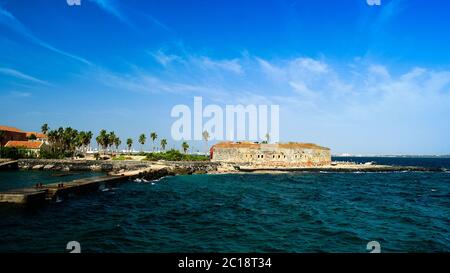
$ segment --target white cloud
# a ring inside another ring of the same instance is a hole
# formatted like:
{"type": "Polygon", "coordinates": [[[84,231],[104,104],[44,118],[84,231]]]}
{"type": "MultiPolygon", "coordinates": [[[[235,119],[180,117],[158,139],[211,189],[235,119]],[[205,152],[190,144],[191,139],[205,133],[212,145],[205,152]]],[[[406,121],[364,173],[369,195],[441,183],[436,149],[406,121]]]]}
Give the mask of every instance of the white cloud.
{"type": "Polygon", "coordinates": [[[83,58],[67,52],[59,49],[41,40],[35,36],[16,18],[11,13],[4,9],[0,7],[0,24],[4,25],[17,33],[23,36],[32,42],[55,53],[59,54],[77,61],[89,65],[93,65],[89,61],[83,58]]]}
{"type": "Polygon", "coordinates": [[[238,59],[226,60],[213,60],[207,57],[201,57],[199,61],[200,61],[201,65],[206,69],[220,69],[238,74],[244,73],[243,72],[243,70],[238,59]]]}
{"type": "Polygon", "coordinates": [[[189,104],[194,96],[203,96],[206,101],[212,101],[220,105],[231,104],[280,104],[281,116],[280,132],[282,141],[311,141],[330,147],[336,152],[383,153],[400,153],[430,151],[443,151],[447,146],[440,140],[446,137],[450,138],[450,126],[442,120],[450,114],[450,71],[414,67],[402,72],[385,65],[358,61],[338,65],[322,60],[306,58],[298,58],[270,60],[259,57],[246,56],[225,61],[206,56],[178,55],[157,52],[151,56],[165,67],[155,67],[148,69],[137,68],[128,74],[120,74],[105,70],[85,72],[91,77],[89,82],[99,81],[110,90],[137,92],[143,94],[169,94],[178,100],[187,100],[189,104]]]}
{"type": "Polygon", "coordinates": [[[10,76],[15,78],[32,82],[45,85],[49,85],[49,83],[45,81],[41,80],[37,78],[24,73],[14,69],[8,68],[0,67],[0,73],[5,75],[10,76]]]}
{"type": "Polygon", "coordinates": [[[12,91],[11,90],[10,94],[15,97],[24,98],[32,96],[32,94],[28,92],[12,91]]]}
{"type": "Polygon", "coordinates": [[[155,52],[149,52],[150,55],[159,63],[163,66],[166,67],[175,61],[180,60],[180,57],[177,56],[172,54],[167,54],[162,51],[163,50],[159,50],[155,52]]]}

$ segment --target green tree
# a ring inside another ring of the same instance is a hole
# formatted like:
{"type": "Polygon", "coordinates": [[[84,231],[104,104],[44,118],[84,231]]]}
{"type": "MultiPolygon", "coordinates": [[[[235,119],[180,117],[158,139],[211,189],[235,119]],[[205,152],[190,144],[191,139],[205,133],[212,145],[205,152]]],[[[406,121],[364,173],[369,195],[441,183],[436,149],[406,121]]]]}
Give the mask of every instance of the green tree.
{"type": "Polygon", "coordinates": [[[265,136],[266,140],[266,143],[270,143],[270,134],[268,133],[267,132],[265,136]]]}
{"type": "Polygon", "coordinates": [[[100,147],[101,145],[102,150],[105,155],[106,151],[106,150],[109,145],[109,141],[110,137],[106,130],[102,129],[96,139],[97,142],[100,147]]]}
{"type": "Polygon", "coordinates": [[[161,139],[160,143],[161,147],[161,148],[164,152],[167,144],[167,140],[165,139],[161,139]]]}
{"type": "Polygon", "coordinates": [[[131,149],[133,144],[133,140],[130,138],[128,138],[126,142],[127,144],[129,154],[130,152],[131,154],[131,149]]]}
{"type": "Polygon", "coordinates": [[[29,140],[36,140],[37,138],[35,134],[32,134],[26,138],[29,140]]]}
{"type": "Polygon", "coordinates": [[[72,157],[78,149],[83,146],[81,139],[86,133],[81,131],[81,132],[70,127],[65,128],[61,127],[55,130],[48,131],[48,135],[49,147],[45,147],[45,154],[46,158],[57,158],[72,157]]]}
{"type": "Polygon", "coordinates": [[[189,148],[189,144],[187,142],[183,142],[182,145],[183,150],[185,154],[186,154],[189,148]]]}
{"type": "Polygon", "coordinates": [[[208,153],[208,141],[210,137],[210,136],[207,130],[205,130],[204,132],[203,130],[202,136],[205,141],[206,149],[206,153],[208,153]]]}
{"type": "Polygon", "coordinates": [[[86,132],[82,141],[83,144],[85,149],[85,151],[86,153],[91,142],[92,136],[93,138],[93,133],[91,131],[87,131],[89,132],[86,132]]]}
{"type": "Polygon", "coordinates": [[[143,150],[143,145],[144,145],[146,141],[146,137],[145,134],[141,134],[139,137],[138,143],[139,142],[141,145],[141,153],[143,150]]]}
{"type": "Polygon", "coordinates": [[[112,154],[113,150],[113,147],[116,139],[116,135],[115,135],[114,131],[111,131],[108,135],[108,141],[107,139],[108,145],[109,149],[110,148],[112,154]]]}
{"type": "Polygon", "coordinates": [[[47,134],[48,130],[49,132],[49,127],[47,123],[43,124],[41,127],[41,131],[43,134],[47,134]]]}
{"type": "Polygon", "coordinates": [[[116,152],[118,152],[118,148],[121,144],[122,143],[119,137],[115,137],[114,141],[114,145],[116,150],[116,152]]]}
{"type": "Polygon", "coordinates": [[[151,139],[152,139],[153,151],[155,150],[155,146],[154,143],[158,136],[157,136],[156,132],[152,132],[150,135],[151,139]]]}

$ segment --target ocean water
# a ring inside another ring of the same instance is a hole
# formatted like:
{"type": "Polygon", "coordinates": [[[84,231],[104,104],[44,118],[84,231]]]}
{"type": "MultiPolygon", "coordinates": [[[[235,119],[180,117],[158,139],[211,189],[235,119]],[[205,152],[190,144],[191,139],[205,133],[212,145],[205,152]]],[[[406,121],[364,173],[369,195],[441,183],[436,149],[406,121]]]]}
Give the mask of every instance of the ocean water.
{"type": "MultiPolygon", "coordinates": [[[[0,206],[0,252],[67,252],[66,245],[68,241],[79,241],[82,252],[366,252],[367,243],[374,240],[380,243],[382,252],[450,252],[450,172],[394,172],[389,173],[300,173],[278,174],[201,175],[169,177],[146,183],[129,182],[112,189],[70,198],[59,203],[52,203],[39,208],[25,208],[13,206],[0,206]]],[[[433,166],[448,167],[449,160],[434,159],[433,166]]]]}
{"type": "Polygon", "coordinates": [[[29,187],[33,187],[37,183],[47,184],[60,182],[64,182],[87,177],[98,176],[102,174],[98,172],[75,172],[53,171],[44,171],[32,170],[28,171],[23,170],[19,171],[0,171],[0,191],[4,191],[13,189],[29,187]]]}

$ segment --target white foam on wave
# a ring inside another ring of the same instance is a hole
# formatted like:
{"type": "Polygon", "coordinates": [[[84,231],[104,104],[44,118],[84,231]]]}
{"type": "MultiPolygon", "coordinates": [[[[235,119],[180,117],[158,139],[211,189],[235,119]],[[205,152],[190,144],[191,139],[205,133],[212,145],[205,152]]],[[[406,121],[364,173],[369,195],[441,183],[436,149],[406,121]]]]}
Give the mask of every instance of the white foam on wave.
{"type": "Polygon", "coordinates": [[[149,181],[143,178],[137,178],[133,181],[135,182],[140,183],[150,182],[149,181]]]}

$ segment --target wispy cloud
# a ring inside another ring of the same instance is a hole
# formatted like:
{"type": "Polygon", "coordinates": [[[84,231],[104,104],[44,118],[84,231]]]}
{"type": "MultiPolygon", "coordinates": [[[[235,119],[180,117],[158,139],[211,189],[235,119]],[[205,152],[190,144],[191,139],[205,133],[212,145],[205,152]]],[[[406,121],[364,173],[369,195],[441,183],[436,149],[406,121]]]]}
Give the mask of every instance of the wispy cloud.
{"type": "Polygon", "coordinates": [[[403,72],[393,72],[389,66],[364,60],[354,60],[347,64],[330,62],[325,59],[317,59],[305,57],[282,59],[266,59],[250,55],[230,60],[216,59],[206,56],[164,54],[158,51],[153,57],[164,66],[152,70],[138,69],[125,75],[106,71],[91,74],[110,90],[134,92],[145,94],[165,93],[190,100],[194,96],[199,95],[220,105],[229,104],[279,104],[281,111],[281,119],[280,127],[282,140],[302,140],[320,142],[333,148],[342,147],[334,151],[377,153],[401,153],[413,150],[414,145],[421,145],[422,151],[440,149],[435,146],[431,147],[432,140],[437,136],[450,136],[450,127],[438,121],[443,117],[450,115],[450,71],[416,67],[412,67],[403,72]],[[412,138],[408,144],[405,140],[419,132],[426,136],[412,138]],[[373,144],[368,148],[367,142],[373,144]]]}
{"type": "MultiPolygon", "coordinates": [[[[125,24],[133,30],[138,32],[138,27],[135,26],[132,22],[129,17],[124,14],[120,8],[118,1],[114,0],[89,0],[107,13],[113,16],[119,20],[121,22],[125,24]]],[[[163,23],[152,16],[148,14],[143,14],[146,19],[159,28],[165,31],[171,31],[171,29],[163,23]]]]}
{"type": "Polygon", "coordinates": [[[49,85],[49,83],[48,82],[29,75],[14,69],[2,67],[0,67],[0,73],[5,75],[10,76],[15,78],[32,82],[44,85],[49,85]]]}
{"type": "Polygon", "coordinates": [[[134,28],[134,27],[129,20],[120,10],[118,6],[117,1],[113,0],[88,0],[94,3],[106,12],[112,15],[122,22],[134,28]]]}
{"type": "Polygon", "coordinates": [[[6,10],[0,7],[0,24],[5,26],[19,34],[23,36],[32,42],[40,46],[58,54],[88,65],[92,65],[89,61],[83,58],[67,52],[59,49],[41,40],[32,34],[16,17],[6,10]]]}
{"type": "Polygon", "coordinates": [[[33,95],[29,92],[12,91],[11,91],[10,94],[15,97],[20,98],[27,98],[32,96],[33,95]]]}
{"type": "Polygon", "coordinates": [[[224,72],[231,72],[236,74],[240,74],[244,73],[240,60],[236,58],[232,59],[214,59],[210,57],[206,56],[200,56],[191,54],[179,55],[165,53],[163,50],[158,50],[159,51],[149,53],[156,61],[165,67],[167,67],[172,64],[179,65],[181,64],[185,66],[189,67],[189,69],[198,69],[207,71],[211,72],[213,70],[224,72]]]}
{"type": "Polygon", "coordinates": [[[181,60],[179,56],[171,54],[167,54],[162,51],[163,50],[159,50],[155,52],[148,52],[148,54],[154,58],[158,63],[165,67],[166,67],[171,63],[175,61],[179,61],[181,60]]]}

